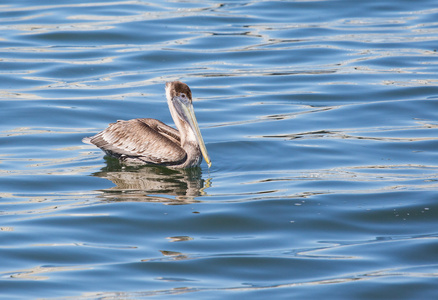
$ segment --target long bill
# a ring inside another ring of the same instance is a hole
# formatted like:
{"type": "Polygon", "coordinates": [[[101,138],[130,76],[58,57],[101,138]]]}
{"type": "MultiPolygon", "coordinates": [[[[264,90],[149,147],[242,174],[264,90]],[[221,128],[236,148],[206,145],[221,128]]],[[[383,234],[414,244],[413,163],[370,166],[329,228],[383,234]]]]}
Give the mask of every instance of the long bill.
{"type": "Polygon", "coordinates": [[[190,103],[185,104],[187,105],[182,105],[183,110],[189,124],[194,133],[200,148],[202,154],[209,168],[211,167],[211,161],[207,151],[206,147],[199,129],[197,120],[194,112],[193,105],[190,103]]]}

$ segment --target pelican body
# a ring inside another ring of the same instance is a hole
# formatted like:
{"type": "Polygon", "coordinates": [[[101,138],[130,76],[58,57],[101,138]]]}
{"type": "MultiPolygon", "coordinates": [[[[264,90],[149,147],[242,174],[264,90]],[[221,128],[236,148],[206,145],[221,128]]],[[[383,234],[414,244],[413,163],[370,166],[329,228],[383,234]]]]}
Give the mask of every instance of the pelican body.
{"type": "Polygon", "coordinates": [[[190,88],[184,83],[177,81],[172,82],[167,82],[165,86],[166,96],[171,115],[178,130],[171,127],[156,119],[144,118],[134,119],[126,121],[119,121],[112,123],[104,130],[91,137],[84,138],[82,142],[93,144],[102,150],[107,154],[127,163],[161,165],[176,168],[185,168],[194,167],[200,165],[203,157],[210,168],[211,162],[198,126],[194,112],[192,102],[192,94],[190,88]]]}

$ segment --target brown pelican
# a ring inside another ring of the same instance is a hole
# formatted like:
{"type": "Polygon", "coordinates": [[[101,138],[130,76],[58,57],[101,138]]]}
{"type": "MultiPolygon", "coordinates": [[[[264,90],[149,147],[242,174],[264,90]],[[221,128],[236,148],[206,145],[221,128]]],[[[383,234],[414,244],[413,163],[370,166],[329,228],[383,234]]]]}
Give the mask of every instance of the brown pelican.
{"type": "Polygon", "coordinates": [[[119,121],[109,124],[108,128],[91,137],[84,138],[82,142],[96,145],[107,154],[128,163],[160,165],[176,168],[185,168],[197,166],[202,162],[201,153],[210,168],[211,162],[198,126],[194,112],[192,102],[192,96],[190,88],[184,83],[177,81],[166,83],[165,88],[168,105],[177,130],[156,119],[144,118],[134,119],[127,121],[119,121]]]}

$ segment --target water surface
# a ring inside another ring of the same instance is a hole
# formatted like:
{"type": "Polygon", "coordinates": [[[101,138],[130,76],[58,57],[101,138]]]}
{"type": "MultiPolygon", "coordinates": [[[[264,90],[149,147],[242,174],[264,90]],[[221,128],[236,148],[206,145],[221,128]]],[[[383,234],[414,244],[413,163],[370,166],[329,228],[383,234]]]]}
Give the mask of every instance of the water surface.
{"type": "Polygon", "coordinates": [[[0,5],[0,120],[0,254],[0,291],[4,299],[170,299],[267,299],[433,299],[436,295],[438,235],[437,173],[438,99],[438,12],[435,1],[124,1],[28,1],[0,5]],[[198,121],[213,165],[187,170],[172,170],[160,167],[133,168],[121,165],[80,139],[94,134],[118,119],[152,117],[173,125],[164,96],[164,82],[179,79],[191,86],[198,121]]]}

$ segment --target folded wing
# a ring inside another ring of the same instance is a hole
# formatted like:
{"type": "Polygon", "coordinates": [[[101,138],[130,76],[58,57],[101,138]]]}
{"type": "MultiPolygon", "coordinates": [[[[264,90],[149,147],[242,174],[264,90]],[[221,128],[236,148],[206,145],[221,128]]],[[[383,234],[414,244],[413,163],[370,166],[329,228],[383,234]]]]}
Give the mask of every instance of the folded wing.
{"type": "Polygon", "coordinates": [[[187,156],[185,150],[181,147],[179,131],[155,119],[134,119],[127,121],[118,121],[109,125],[108,128],[85,141],[93,144],[100,148],[110,155],[120,158],[133,158],[141,160],[148,163],[159,164],[175,164],[180,163],[185,160],[187,156]]]}

